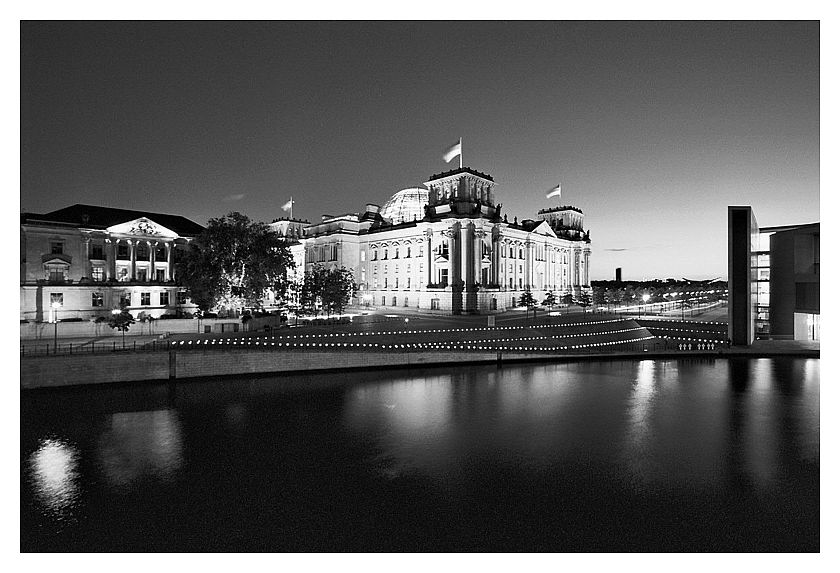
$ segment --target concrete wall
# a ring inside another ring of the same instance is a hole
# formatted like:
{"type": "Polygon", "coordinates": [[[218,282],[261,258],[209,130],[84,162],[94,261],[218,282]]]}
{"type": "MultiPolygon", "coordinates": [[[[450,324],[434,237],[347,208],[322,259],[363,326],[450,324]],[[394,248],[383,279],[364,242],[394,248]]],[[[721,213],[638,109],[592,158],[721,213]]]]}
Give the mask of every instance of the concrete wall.
{"type": "MultiPolygon", "coordinates": [[[[424,352],[289,352],[242,350],[176,352],[118,353],[28,358],[21,360],[21,388],[30,388],[137,381],[166,380],[171,376],[177,379],[233,375],[240,375],[335,369],[374,368],[445,363],[463,363],[465,359],[472,361],[496,361],[496,352],[472,352],[467,355],[456,351],[424,352]]],[[[527,358],[530,354],[516,354],[516,358],[527,358]]],[[[532,356],[546,358],[544,354],[532,356]]]]}

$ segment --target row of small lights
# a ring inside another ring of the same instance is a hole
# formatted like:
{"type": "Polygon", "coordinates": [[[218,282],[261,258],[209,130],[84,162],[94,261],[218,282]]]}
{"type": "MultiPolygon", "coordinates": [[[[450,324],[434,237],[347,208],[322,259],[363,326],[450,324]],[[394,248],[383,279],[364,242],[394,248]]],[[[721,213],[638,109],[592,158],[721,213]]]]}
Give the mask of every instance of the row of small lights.
{"type": "Polygon", "coordinates": [[[548,336],[513,338],[502,338],[486,339],[485,342],[504,342],[526,340],[543,340],[563,338],[571,338],[591,336],[596,336],[608,334],[612,334],[642,330],[646,330],[642,327],[635,327],[637,328],[632,328],[597,332],[572,334],[548,336]]]}
{"type": "Polygon", "coordinates": [[[703,333],[722,334],[722,332],[717,330],[704,330],[684,329],[669,327],[662,326],[658,326],[654,327],[652,325],[651,329],[660,330],[666,330],[670,332],[688,332],[703,333]]]}
{"type": "Polygon", "coordinates": [[[696,338],[684,337],[676,337],[664,336],[665,339],[670,340],[677,340],[695,342],[711,342],[709,341],[718,342],[725,342],[721,340],[711,339],[696,338]]]}
{"type": "Polygon", "coordinates": [[[554,328],[624,322],[632,319],[610,319],[612,320],[593,321],[574,323],[521,326],[480,327],[472,328],[444,329],[384,331],[345,333],[309,334],[282,336],[274,337],[281,339],[312,338],[323,338],[353,336],[367,336],[390,335],[435,333],[460,332],[473,332],[497,330],[515,330],[539,328],[554,328]]]}
{"type": "MultiPolygon", "coordinates": [[[[588,333],[563,334],[547,336],[495,339],[487,339],[494,341],[529,340],[542,340],[552,338],[570,338],[588,336],[593,336],[641,330],[645,330],[645,327],[636,327],[632,328],[606,331],[599,331],[588,333]]],[[[443,333],[448,332],[457,332],[464,329],[457,330],[404,331],[375,333],[362,333],[320,334],[278,337],[282,339],[313,338],[324,338],[340,336],[370,335],[417,334],[421,334],[435,332],[443,333]]],[[[244,338],[234,339],[229,338],[221,339],[214,339],[210,340],[210,344],[215,344],[217,340],[221,341],[242,340],[242,344],[245,344],[244,340],[255,341],[259,344],[261,340],[269,341],[274,339],[270,337],[254,337],[244,338]]],[[[483,328],[481,329],[470,329],[473,330],[485,331],[493,329],[483,328]]],[[[185,342],[191,344],[193,341],[179,341],[182,346],[185,342]]],[[[202,341],[196,341],[196,345],[202,344],[202,341]]],[[[208,340],[204,340],[203,344],[207,344],[208,340]]],[[[506,329],[515,327],[503,327],[506,329]]]]}
{"type": "MultiPolygon", "coordinates": [[[[582,344],[567,346],[537,347],[521,347],[517,346],[489,347],[476,345],[477,342],[493,342],[491,341],[472,341],[456,343],[417,343],[399,344],[359,343],[294,343],[258,342],[253,343],[250,339],[246,342],[239,342],[234,339],[219,340],[218,345],[222,347],[223,343],[244,346],[271,346],[293,348],[338,348],[347,347],[389,349],[437,349],[460,350],[554,350],[562,349],[596,347],[628,343],[656,338],[653,335],[629,340],[582,344]]],[[[198,347],[202,345],[207,346],[208,340],[198,341],[193,346],[193,341],[178,341],[181,346],[191,346],[198,347]]],[[[217,341],[212,339],[208,344],[216,345],[217,341]]],[[[508,339],[513,342],[518,339],[508,339]]]]}

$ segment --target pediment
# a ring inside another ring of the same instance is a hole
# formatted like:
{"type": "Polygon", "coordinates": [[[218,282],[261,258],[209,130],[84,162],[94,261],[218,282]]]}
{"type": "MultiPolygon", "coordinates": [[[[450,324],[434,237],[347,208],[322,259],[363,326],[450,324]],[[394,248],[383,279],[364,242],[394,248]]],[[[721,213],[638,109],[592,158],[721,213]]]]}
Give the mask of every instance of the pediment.
{"type": "Polygon", "coordinates": [[[553,230],[550,226],[546,221],[542,221],[538,226],[534,228],[531,232],[537,234],[557,238],[557,236],[553,230]]]}
{"type": "Polygon", "coordinates": [[[107,231],[113,234],[134,236],[164,238],[177,238],[179,235],[173,231],[145,217],[142,217],[137,219],[109,227],[107,231]]]}

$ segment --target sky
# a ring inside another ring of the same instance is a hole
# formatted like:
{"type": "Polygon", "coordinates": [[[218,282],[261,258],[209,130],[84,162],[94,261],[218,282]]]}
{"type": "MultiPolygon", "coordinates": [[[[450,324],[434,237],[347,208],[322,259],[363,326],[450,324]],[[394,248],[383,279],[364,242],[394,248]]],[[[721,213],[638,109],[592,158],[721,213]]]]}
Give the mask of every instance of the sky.
{"type": "Polygon", "coordinates": [[[491,175],[497,184],[494,196],[510,219],[535,218],[538,209],[568,203],[583,209],[592,240],[591,279],[611,279],[619,266],[625,279],[727,277],[727,205],[752,205],[761,226],[819,221],[820,24],[809,22],[436,22],[21,22],[21,211],[41,213],[80,203],[185,215],[199,223],[235,210],[267,223],[286,214],[280,207],[294,196],[294,217],[317,221],[321,216],[363,211],[366,203],[384,204],[393,193],[458,165],[442,162],[444,149],[463,137],[464,165],[491,175]],[[546,200],[545,193],[560,182],[563,197],[546,200]]]}

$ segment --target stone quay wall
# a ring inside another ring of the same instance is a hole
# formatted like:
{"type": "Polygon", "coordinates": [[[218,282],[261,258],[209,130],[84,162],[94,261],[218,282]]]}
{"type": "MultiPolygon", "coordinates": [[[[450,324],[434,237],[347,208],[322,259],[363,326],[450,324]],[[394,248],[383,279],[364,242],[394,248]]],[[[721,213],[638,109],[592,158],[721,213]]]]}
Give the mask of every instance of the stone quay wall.
{"type": "MultiPolygon", "coordinates": [[[[269,350],[237,349],[214,350],[205,351],[188,351],[63,355],[21,359],[21,387],[25,389],[122,382],[155,381],[219,376],[252,375],[306,371],[353,369],[374,369],[454,363],[461,364],[465,363],[493,362],[497,360],[496,352],[472,352],[466,353],[455,351],[421,352],[341,352],[311,351],[281,352],[269,350]]],[[[517,358],[527,358],[526,354],[516,353],[517,358]]],[[[545,359],[545,354],[531,356],[545,359]]]]}

